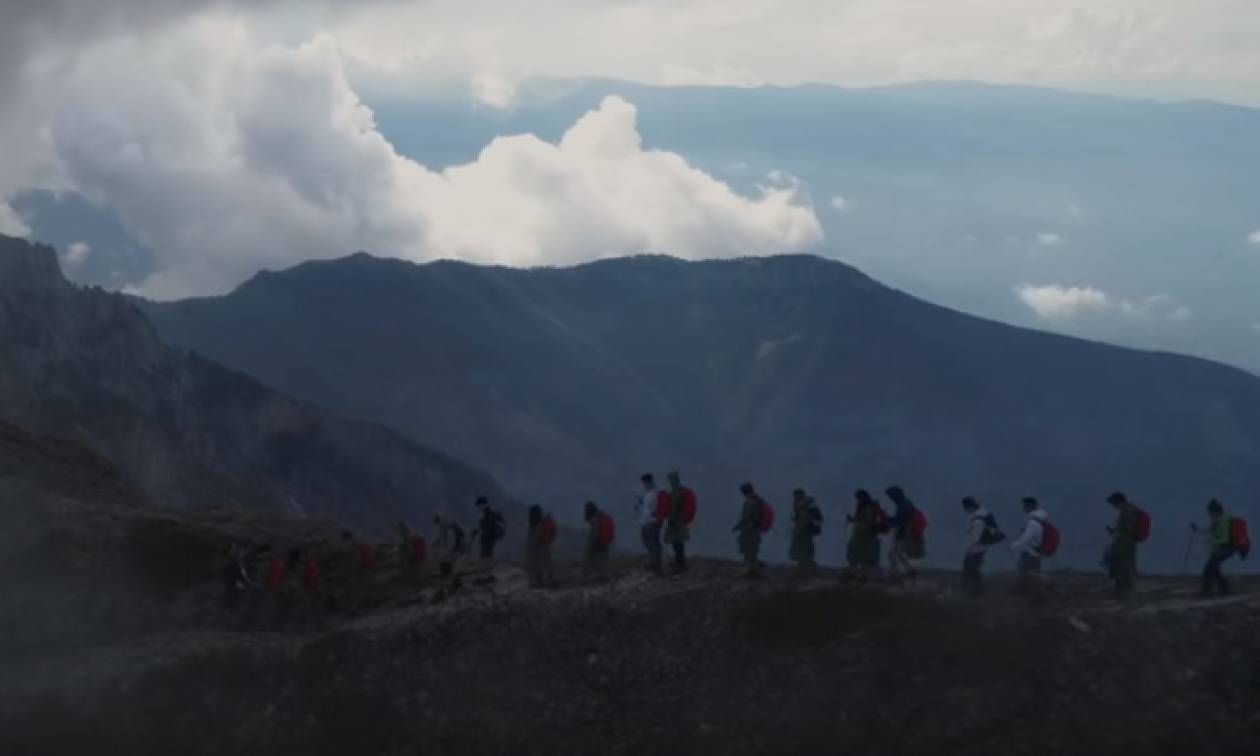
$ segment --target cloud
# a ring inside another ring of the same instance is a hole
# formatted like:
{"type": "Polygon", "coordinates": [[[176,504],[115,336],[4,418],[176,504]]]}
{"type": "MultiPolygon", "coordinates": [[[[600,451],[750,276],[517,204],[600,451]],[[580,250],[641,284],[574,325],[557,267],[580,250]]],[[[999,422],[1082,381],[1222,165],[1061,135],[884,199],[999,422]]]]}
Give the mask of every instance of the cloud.
{"type": "Polygon", "coordinates": [[[846,198],[839,195],[835,195],[830,199],[829,204],[833,209],[839,212],[842,212],[846,210],[849,204],[846,198]]]}
{"type": "Polygon", "coordinates": [[[1260,56],[1253,42],[1260,34],[1260,17],[1252,0],[1092,0],[1088,3],[1065,3],[1061,0],[968,0],[959,3],[922,0],[646,0],[607,2],[556,0],[545,3],[504,3],[499,0],[431,0],[421,3],[397,3],[356,14],[332,30],[352,54],[422,72],[468,57],[474,72],[490,60],[515,82],[533,76],[609,77],[664,84],[791,85],[814,81],[859,86],[925,79],[978,79],[1171,98],[1207,97],[1260,104],[1260,56]]]}
{"type": "Polygon", "coordinates": [[[1042,319],[1048,321],[1064,321],[1087,315],[1114,314],[1133,319],[1157,319],[1172,322],[1186,322],[1194,316],[1191,308],[1178,302],[1168,294],[1156,294],[1137,299],[1130,299],[1115,297],[1100,289],[1090,286],[1033,285],[1025,283],[1015,287],[1015,295],[1042,319]]]}
{"type": "Polygon", "coordinates": [[[8,204],[4,202],[0,202],[0,234],[15,237],[27,237],[30,233],[30,228],[15,210],[8,204]]]}
{"type": "Polygon", "coordinates": [[[60,259],[63,266],[70,270],[80,267],[87,259],[93,250],[90,245],[83,241],[78,241],[67,245],[60,255],[60,259]]]}
{"type": "Polygon", "coordinates": [[[1258,229],[1247,237],[1247,241],[1251,244],[1256,245],[1260,245],[1260,229],[1258,229]]]}
{"type": "Polygon", "coordinates": [[[500,110],[504,110],[512,107],[516,99],[516,87],[510,80],[496,74],[488,73],[480,73],[475,76],[472,82],[474,97],[478,102],[500,110]]]}
{"type": "Polygon", "coordinates": [[[1111,307],[1112,303],[1106,293],[1093,287],[1066,287],[1055,285],[1036,286],[1029,284],[1022,284],[1016,287],[1016,293],[1019,299],[1044,320],[1060,320],[1069,319],[1083,313],[1105,311],[1111,307]]]}
{"type": "Polygon", "coordinates": [[[240,19],[220,16],[197,19],[153,40],[118,39],[85,53],[60,86],[49,133],[52,148],[68,182],[91,199],[114,210],[137,240],[157,252],[159,271],[138,288],[160,299],[226,290],[262,267],[276,267],[361,249],[418,260],[443,257],[518,265],[561,264],[655,250],[691,258],[806,250],[822,240],[820,223],[790,176],[747,197],[673,153],[642,148],[634,105],[613,96],[577,120],[556,144],[526,134],[495,138],[472,162],[436,172],[397,153],[376,128],[372,112],[361,103],[345,77],[336,41],[324,36],[295,48],[260,45],[240,19]]]}
{"type": "Polygon", "coordinates": [[[755,73],[721,64],[709,68],[703,69],[680,65],[668,64],[663,66],[657,83],[667,86],[695,86],[751,88],[766,85],[765,79],[755,73]]]}
{"type": "Polygon", "coordinates": [[[1051,232],[1044,232],[1037,235],[1036,240],[1039,245],[1048,247],[1053,246],[1057,246],[1064,243],[1065,239],[1059,234],[1051,232]]]}

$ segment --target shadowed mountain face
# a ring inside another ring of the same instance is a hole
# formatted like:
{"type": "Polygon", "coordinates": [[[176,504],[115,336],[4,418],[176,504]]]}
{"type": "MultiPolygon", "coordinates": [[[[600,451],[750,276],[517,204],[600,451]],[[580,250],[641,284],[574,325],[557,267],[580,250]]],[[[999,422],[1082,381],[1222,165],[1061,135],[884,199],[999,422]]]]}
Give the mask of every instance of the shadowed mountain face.
{"type": "Polygon", "coordinates": [[[153,505],[183,508],[236,507],[272,509],[299,515],[316,515],[379,531],[402,518],[417,522],[443,507],[458,512],[468,508],[478,492],[497,493],[489,477],[421,447],[383,426],[341,419],[313,405],[292,400],[204,358],[165,345],[138,309],[122,295],[72,286],[61,275],[53,249],[0,236],[0,414],[34,428],[77,438],[108,459],[153,505]]]}
{"type": "Polygon", "coordinates": [[[1018,496],[1037,493],[1069,533],[1063,561],[1094,561],[1111,513],[1102,500],[1113,488],[1126,490],[1158,518],[1148,564],[1180,564],[1186,524],[1212,495],[1243,505],[1260,484],[1260,380],[1239,370],[1180,356],[1138,352],[1000,325],[928,304],[881,285],[844,264],[803,256],[692,263],[657,257],[614,260],[568,269],[511,270],[445,262],[421,266],[362,255],[260,275],[226,297],[144,306],[165,337],[247,372],[286,392],[395,426],[421,441],[491,469],[514,491],[541,498],[567,514],[592,495],[625,516],[640,472],[678,467],[702,492],[701,544],[726,548],[740,480],[752,479],[783,509],[792,486],[810,487],[825,502],[832,534],[820,547],[831,558],[840,553],[840,518],[854,488],[903,484],[933,518],[937,558],[951,560],[961,527],[958,498],[975,493],[996,508],[1010,531],[1017,527],[1018,496]]]}

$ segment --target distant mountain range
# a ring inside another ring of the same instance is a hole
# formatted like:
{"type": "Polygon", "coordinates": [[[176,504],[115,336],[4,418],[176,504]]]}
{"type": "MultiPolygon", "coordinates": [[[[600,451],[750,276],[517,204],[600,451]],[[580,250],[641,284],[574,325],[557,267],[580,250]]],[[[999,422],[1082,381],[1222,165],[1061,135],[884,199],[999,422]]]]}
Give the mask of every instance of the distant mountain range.
{"type": "Polygon", "coordinates": [[[54,249],[0,236],[0,417],[27,427],[78,439],[110,461],[151,506],[200,509],[218,507],[274,510],[329,519],[382,534],[399,519],[423,526],[435,511],[468,512],[478,492],[505,501],[490,476],[427,449],[376,423],[345,419],[306,402],[295,401],[203,357],[166,345],[132,302],[123,295],[71,285],[61,275],[54,249]]]}
{"type": "MultiPolygon", "coordinates": [[[[783,507],[793,486],[805,486],[820,495],[829,518],[840,518],[854,488],[903,484],[933,518],[937,559],[951,561],[961,530],[958,499],[970,493],[990,502],[1013,530],[1020,496],[1036,493],[1055,514],[1068,537],[1063,563],[1096,560],[1111,513],[1102,498],[1123,488],[1156,515],[1157,535],[1148,549],[1148,565],[1180,565],[1187,523],[1215,495],[1243,510],[1260,489],[1260,380],[1246,372],[1194,358],[1125,349],[1002,325],[926,303],[880,284],[845,264],[805,255],[692,263],[661,257],[618,259],[573,268],[521,270],[444,262],[420,265],[360,255],[260,274],[227,296],[142,306],[165,338],[245,372],[284,392],[399,429],[413,438],[494,472],[511,491],[542,500],[571,517],[588,496],[627,516],[640,472],[678,467],[702,492],[701,545],[727,550],[739,483],[750,478],[783,507]]],[[[843,527],[832,519],[823,551],[835,559],[843,527]]]]}
{"type": "MultiPolygon", "coordinates": [[[[1013,324],[1049,328],[1114,343],[1188,353],[1260,370],[1260,247],[1247,240],[1260,229],[1260,110],[1205,102],[1167,103],[1024,87],[933,81],[863,90],[817,85],[784,88],[663,87],[600,79],[522,81],[515,107],[498,111],[461,98],[365,95],[383,135],[402,153],[436,169],[473,161],[491,140],[503,134],[532,133],[553,142],[606,95],[617,94],[635,105],[644,148],[670,150],[740,191],[756,197],[760,186],[795,178],[826,233],[818,253],[852,263],[880,280],[934,302],[1013,324]],[[1015,292],[1022,284],[1091,287],[1107,293],[1112,306],[1043,321],[1015,292]]],[[[144,228],[128,228],[109,212],[70,192],[19,196],[13,203],[37,238],[66,249],[83,241],[92,251],[66,268],[72,280],[117,288],[141,282],[163,264],[160,256],[144,246],[144,228]]],[[[304,251],[307,258],[342,253],[325,249],[304,251]]]]}

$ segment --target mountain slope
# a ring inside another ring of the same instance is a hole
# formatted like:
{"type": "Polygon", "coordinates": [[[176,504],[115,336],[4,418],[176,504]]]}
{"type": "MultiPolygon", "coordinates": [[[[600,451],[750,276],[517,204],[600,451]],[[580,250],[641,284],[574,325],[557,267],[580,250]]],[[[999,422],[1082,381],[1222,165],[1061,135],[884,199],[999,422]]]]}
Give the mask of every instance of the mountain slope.
{"type": "Polygon", "coordinates": [[[0,413],[25,425],[79,439],[110,460],[153,505],[186,508],[230,507],[275,509],[298,515],[320,516],[379,530],[403,518],[416,522],[442,508],[463,511],[480,491],[501,498],[488,476],[423,448],[380,425],[341,419],[317,407],[287,398],[204,358],[165,345],[139,311],[125,297],[95,289],[78,289],[63,279],[53,249],[0,236],[0,413]]]}
{"type": "MultiPolygon", "coordinates": [[[[820,493],[837,519],[853,488],[903,483],[937,520],[937,544],[954,544],[957,499],[968,492],[991,499],[1014,525],[1016,497],[1035,492],[1058,510],[1074,541],[1064,560],[1094,561],[1109,513],[1101,498],[1115,488],[1127,489],[1159,515],[1165,527],[1152,549],[1165,565],[1180,561],[1182,525],[1212,495],[1241,505],[1260,484],[1260,380],[1239,370],[1180,356],[1127,350],[996,324],[915,300],[839,263],[803,256],[692,263],[657,257],[614,260],[568,269],[511,270],[444,262],[421,266],[360,255],[258,276],[227,297],[145,306],[164,336],[255,375],[273,386],[354,414],[390,423],[420,440],[497,470],[509,487],[572,509],[592,494],[624,513],[640,471],[678,466],[702,487],[707,504],[701,539],[724,548],[738,481],[753,478],[778,502],[797,484],[820,493]]],[[[822,544],[826,554],[842,553],[835,541],[822,544]]]]}

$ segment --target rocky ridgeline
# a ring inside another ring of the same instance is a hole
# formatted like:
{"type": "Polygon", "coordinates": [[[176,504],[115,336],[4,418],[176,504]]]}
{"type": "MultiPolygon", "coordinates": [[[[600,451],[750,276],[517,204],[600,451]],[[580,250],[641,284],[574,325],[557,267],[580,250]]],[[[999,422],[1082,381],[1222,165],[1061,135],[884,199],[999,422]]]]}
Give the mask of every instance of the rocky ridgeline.
{"type": "Polygon", "coordinates": [[[1247,581],[1236,598],[1200,602],[1189,579],[1147,577],[1132,601],[1113,602],[1100,575],[1056,574],[1051,606],[1035,610],[1007,592],[1000,576],[989,599],[976,602],[955,593],[952,574],[931,574],[912,587],[846,585],[830,572],[805,580],[778,569],[765,581],[746,582],[735,564],[703,560],[685,577],[656,579],[625,559],[606,583],[583,587],[572,569],[555,590],[530,591],[517,569],[503,566],[489,587],[467,579],[463,589],[438,601],[437,586],[381,587],[371,610],[313,625],[243,630],[228,616],[206,609],[202,625],[16,664],[0,691],[6,752],[74,752],[107,742],[129,753],[711,753],[1071,754],[1119,752],[1120,747],[1151,753],[1247,753],[1260,736],[1260,587],[1247,581]]]}
{"type": "Polygon", "coordinates": [[[505,499],[489,476],[414,443],[380,425],[344,419],[311,404],[296,401],[202,357],[165,345],[132,300],[120,294],[71,285],[62,277],[53,248],[0,236],[0,417],[38,430],[76,439],[110,461],[152,507],[191,511],[225,507],[328,517],[381,535],[400,520],[423,521],[442,508],[469,509],[476,495],[484,493],[503,503],[505,499]]]}

